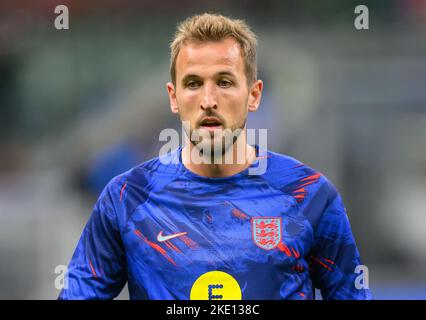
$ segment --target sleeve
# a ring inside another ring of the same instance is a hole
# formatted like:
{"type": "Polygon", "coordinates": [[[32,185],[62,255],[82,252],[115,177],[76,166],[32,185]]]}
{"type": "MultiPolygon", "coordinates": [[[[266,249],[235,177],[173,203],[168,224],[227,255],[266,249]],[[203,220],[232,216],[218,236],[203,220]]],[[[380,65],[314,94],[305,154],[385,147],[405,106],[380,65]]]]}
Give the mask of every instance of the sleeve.
{"type": "Polygon", "coordinates": [[[310,271],[313,282],[316,288],[320,289],[323,300],[369,300],[373,299],[370,291],[368,287],[368,268],[361,264],[360,256],[352,233],[348,217],[343,203],[341,197],[332,185],[333,195],[331,200],[321,215],[318,225],[314,232],[314,243],[310,258],[310,271]]]}
{"type": "Polygon", "coordinates": [[[123,245],[120,231],[118,226],[117,219],[111,196],[106,187],[99,198],[95,205],[92,213],[84,229],[68,267],[65,278],[64,287],[60,293],[58,299],[63,300],[102,299],[113,299],[120,293],[127,280],[125,250],[123,245]]]}

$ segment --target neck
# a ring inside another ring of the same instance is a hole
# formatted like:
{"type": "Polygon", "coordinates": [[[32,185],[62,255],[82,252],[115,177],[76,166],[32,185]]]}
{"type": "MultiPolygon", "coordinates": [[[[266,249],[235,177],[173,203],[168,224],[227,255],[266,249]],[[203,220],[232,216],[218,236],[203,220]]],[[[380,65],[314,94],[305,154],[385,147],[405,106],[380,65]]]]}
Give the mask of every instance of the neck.
{"type": "Polygon", "coordinates": [[[185,147],[182,150],[182,160],[185,167],[189,170],[198,175],[213,178],[219,178],[232,176],[245,170],[256,160],[256,151],[254,147],[247,144],[246,142],[245,131],[238,138],[236,142],[221,156],[221,159],[211,160],[209,161],[201,156],[198,156],[197,150],[193,151],[196,147],[191,143],[186,143],[185,147]],[[242,154],[238,148],[244,150],[242,154]],[[232,161],[228,162],[230,158],[232,161]]]}

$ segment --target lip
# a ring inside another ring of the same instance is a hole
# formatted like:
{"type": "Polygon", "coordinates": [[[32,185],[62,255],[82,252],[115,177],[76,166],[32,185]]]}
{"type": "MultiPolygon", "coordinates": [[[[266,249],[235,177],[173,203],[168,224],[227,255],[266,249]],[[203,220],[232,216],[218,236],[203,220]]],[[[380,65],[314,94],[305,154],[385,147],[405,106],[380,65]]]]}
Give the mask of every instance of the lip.
{"type": "Polygon", "coordinates": [[[218,130],[222,128],[222,125],[210,126],[205,126],[201,125],[200,128],[207,131],[212,132],[216,130],[218,130]]]}
{"type": "Polygon", "coordinates": [[[218,127],[222,125],[222,121],[221,121],[216,117],[204,117],[200,122],[200,126],[205,127],[218,127]],[[207,126],[208,123],[216,123],[216,125],[211,126],[207,126]]]}
{"type": "Polygon", "coordinates": [[[208,117],[205,117],[200,121],[199,128],[211,133],[212,135],[215,130],[219,130],[223,128],[222,124],[223,124],[221,120],[219,118],[212,116],[208,117]],[[212,124],[213,122],[213,126],[212,124]]]}

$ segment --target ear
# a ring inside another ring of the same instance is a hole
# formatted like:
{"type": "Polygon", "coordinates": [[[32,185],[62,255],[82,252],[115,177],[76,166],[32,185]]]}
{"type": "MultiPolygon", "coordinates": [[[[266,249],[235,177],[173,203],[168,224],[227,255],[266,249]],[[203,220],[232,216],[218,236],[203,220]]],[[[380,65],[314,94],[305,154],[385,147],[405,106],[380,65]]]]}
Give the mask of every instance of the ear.
{"type": "Polygon", "coordinates": [[[249,94],[248,107],[248,111],[253,112],[257,111],[258,108],[260,104],[262,94],[263,86],[263,82],[260,80],[256,80],[251,86],[249,94]]]}
{"type": "Polygon", "coordinates": [[[171,111],[176,114],[179,113],[179,109],[177,104],[175,88],[172,82],[168,82],[167,84],[167,88],[170,104],[171,111]]]}

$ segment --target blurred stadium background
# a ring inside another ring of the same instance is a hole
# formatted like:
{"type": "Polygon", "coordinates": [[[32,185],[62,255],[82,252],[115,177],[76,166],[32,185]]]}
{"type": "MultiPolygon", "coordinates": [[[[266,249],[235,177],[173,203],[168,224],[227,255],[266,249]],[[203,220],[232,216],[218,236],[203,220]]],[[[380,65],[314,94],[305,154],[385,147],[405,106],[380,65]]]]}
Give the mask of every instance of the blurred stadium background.
{"type": "MultiPolygon", "coordinates": [[[[181,128],[178,119],[170,113],[165,84],[169,79],[169,43],[177,23],[191,14],[211,11],[245,19],[259,36],[259,75],[265,82],[264,98],[259,112],[249,116],[249,128],[269,128],[269,149],[293,156],[324,173],[333,181],[343,196],[363,262],[369,269],[370,286],[376,299],[426,299],[426,0],[351,1],[309,1],[305,0],[231,1],[150,0],[130,1],[97,0],[85,1],[45,0],[1,0],[0,8],[0,299],[56,299],[58,291],[54,286],[56,265],[67,265],[100,190],[111,177],[157,155],[161,144],[157,138],[163,128],[181,128]],[[354,27],[354,7],[360,4],[368,5],[370,13],[370,30],[357,32],[354,27]],[[68,5],[70,13],[70,30],[55,30],[54,25],[54,7],[60,4],[68,5]]],[[[129,297],[125,289],[119,298],[129,297]]]]}

